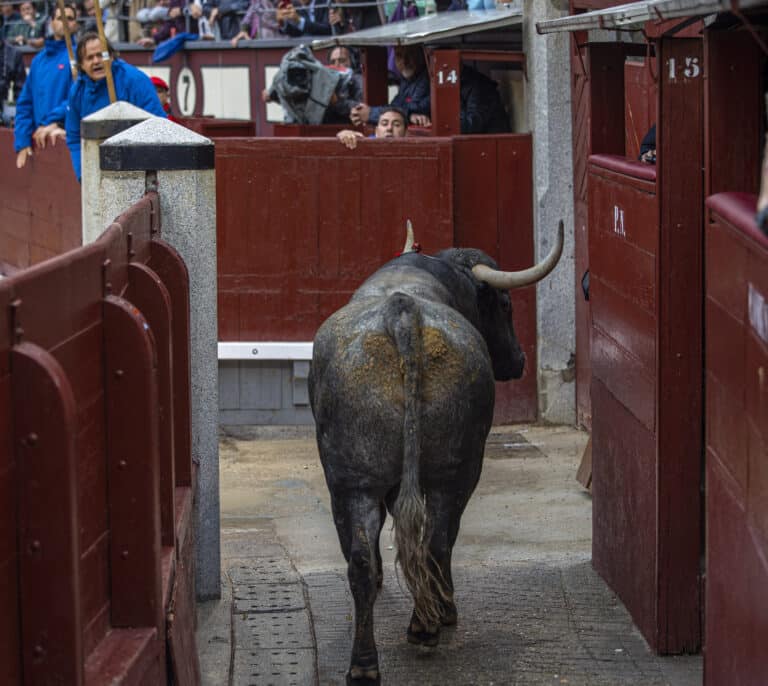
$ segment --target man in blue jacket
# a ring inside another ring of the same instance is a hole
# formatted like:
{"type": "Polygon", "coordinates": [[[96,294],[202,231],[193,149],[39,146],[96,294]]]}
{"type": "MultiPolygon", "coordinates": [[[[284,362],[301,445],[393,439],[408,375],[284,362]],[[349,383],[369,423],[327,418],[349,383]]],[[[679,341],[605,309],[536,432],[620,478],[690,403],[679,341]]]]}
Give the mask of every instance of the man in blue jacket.
{"type": "MultiPolygon", "coordinates": [[[[69,94],[65,125],[67,142],[78,181],[81,177],[80,121],[85,117],[109,105],[106,65],[102,59],[102,47],[97,33],[88,32],[81,36],[77,48],[77,61],[80,77],[72,86],[69,94]]],[[[108,45],[117,100],[128,102],[158,117],[166,117],[154,86],[148,76],[135,67],[119,59],[114,59],[114,49],[108,45]]]]}
{"type": "MultiPolygon", "coordinates": [[[[72,83],[72,76],[64,36],[64,26],[58,6],[51,24],[53,38],[46,40],[42,51],[37,54],[33,60],[24,86],[17,102],[14,135],[14,145],[17,155],[16,164],[19,169],[24,166],[28,156],[32,155],[32,141],[40,148],[44,148],[47,136],[56,128],[63,128],[65,118],[68,92],[72,83]]],[[[64,10],[68,24],[70,35],[74,36],[77,31],[76,8],[74,2],[69,1],[64,3],[64,10]]]]}

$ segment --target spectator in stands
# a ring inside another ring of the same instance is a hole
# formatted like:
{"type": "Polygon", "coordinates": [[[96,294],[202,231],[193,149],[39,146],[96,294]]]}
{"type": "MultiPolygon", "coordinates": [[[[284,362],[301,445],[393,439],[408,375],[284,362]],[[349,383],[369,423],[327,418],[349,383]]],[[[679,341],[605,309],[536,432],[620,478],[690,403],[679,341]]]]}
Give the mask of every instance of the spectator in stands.
{"type": "Polygon", "coordinates": [[[136,12],[136,20],[141,24],[142,31],[147,33],[142,37],[150,37],[151,29],[155,28],[167,20],[169,9],[169,0],[154,0],[154,5],[151,7],[143,7],[136,12]]]}
{"type": "MultiPolygon", "coordinates": [[[[386,138],[397,138],[406,136],[408,125],[406,115],[402,109],[391,106],[385,106],[380,109],[378,121],[374,134],[369,137],[379,139],[386,138]]],[[[343,130],[337,133],[337,139],[344,145],[350,149],[355,149],[359,140],[365,137],[361,132],[353,130],[343,130]]]]}
{"type": "Polygon", "coordinates": [[[461,134],[506,133],[510,132],[509,117],[502,102],[496,82],[475,69],[463,65],[460,76],[460,116],[461,134]]]}
{"type": "Polygon", "coordinates": [[[100,0],[100,6],[103,12],[104,33],[107,40],[114,43],[122,40],[120,33],[120,17],[122,10],[122,4],[123,0],[100,0]]]}
{"type": "Polygon", "coordinates": [[[15,29],[17,25],[21,22],[21,16],[17,10],[16,5],[8,0],[4,2],[0,2],[0,38],[7,39],[11,31],[15,29]]]}
{"type": "Polygon", "coordinates": [[[334,32],[330,23],[327,0],[299,0],[299,7],[294,6],[290,0],[279,0],[277,8],[277,19],[281,32],[292,37],[298,37],[308,35],[330,35],[334,32]]]}
{"type": "Polygon", "coordinates": [[[641,143],[639,158],[640,161],[648,164],[656,164],[656,124],[654,123],[645,135],[641,143]]]}
{"type": "Polygon", "coordinates": [[[239,32],[241,21],[249,7],[249,0],[205,0],[203,4],[203,9],[204,13],[208,18],[211,27],[218,25],[219,29],[219,36],[221,40],[232,40],[239,32]]]}
{"type": "Polygon", "coordinates": [[[37,13],[32,2],[28,0],[21,3],[20,8],[21,20],[17,23],[10,26],[5,39],[17,46],[28,45],[35,48],[42,47],[44,40],[44,30],[43,21],[37,13]]]}
{"type": "MultiPolygon", "coordinates": [[[[77,65],[81,75],[72,87],[69,94],[65,125],[66,131],[66,140],[78,180],[81,176],[80,155],[80,123],[83,118],[107,106],[110,102],[107,88],[106,67],[102,59],[102,47],[98,35],[93,32],[82,35],[77,46],[77,65]]],[[[154,87],[148,76],[135,67],[119,59],[114,59],[114,49],[108,43],[108,50],[111,57],[111,67],[117,99],[128,102],[143,109],[149,113],[161,117],[166,116],[154,87]]]]}
{"type": "Polygon", "coordinates": [[[350,69],[357,72],[357,60],[348,47],[344,46],[335,46],[329,50],[327,61],[327,66],[338,68],[350,69]]]}
{"type": "Polygon", "coordinates": [[[362,76],[352,69],[352,56],[349,49],[344,46],[336,46],[329,51],[327,67],[341,73],[342,77],[336,86],[334,94],[327,108],[322,123],[327,124],[345,124],[349,122],[352,108],[362,101],[363,95],[362,76]]]}
{"type": "Polygon", "coordinates": [[[280,28],[276,15],[277,11],[273,0],[252,0],[245,15],[242,19],[239,33],[232,38],[231,43],[234,48],[241,39],[277,38],[281,37],[280,28]]]}
{"type": "Polygon", "coordinates": [[[185,0],[169,0],[167,18],[163,23],[154,33],[152,37],[146,37],[139,39],[137,43],[145,47],[152,47],[172,37],[178,33],[189,32],[198,33],[198,21],[203,15],[202,5],[197,2],[185,0]],[[189,18],[189,28],[186,27],[189,18]]]}
{"type": "MultiPolygon", "coordinates": [[[[68,92],[73,82],[64,35],[64,26],[59,7],[56,7],[51,26],[52,36],[45,41],[44,49],[37,54],[32,61],[26,81],[17,103],[14,137],[14,146],[17,154],[16,163],[18,168],[24,167],[27,159],[32,153],[33,142],[37,148],[44,148],[48,140],[55,141],[55,130],[63,130],[65,118],[68,92]]],[[[63,5],[70,32],[73,36],[77,30],[76,9],[73,0],[67,0],[63,5]]]]}
{"type": "MultiPolygon", "coordinates": [[[[496,82],[471,67],[463,66],[460,77],[460,129],[462,134],[505,133],[510,131],[508,115],[501,100],[496,82]]],[[[431,126],[431,100],[429,76],[426,68],[421,49],[416,46],[402,47],[398,46],[395,50],[395,60],[397,68],[403,77],[400,84],[400,89],[391,104],[406,110],[410,124],[421,126],[431,126]]],[[[352,109],[350,117],[352,123],[359,126],[366,123],[376,123],[381,109],[362,103],[352,109]]]]}
{"type": "Polygon", "coordinates": [[[380,6],[374,4],[365,7],[351,6],[346,6],[347,0],[339,0],[331,5],[328,15],[332,34],[344,34],[381,25],[383,16],[380,12],[380,6]]]}
{"type": "Polygon", "coordinates": [[[80,29],[79,31],[81,35],[88,32],[94,32],[97,30],[97,26],[95,4],[95,0],[82,0],[79,6],[79,13],[78,18],[80,25],[80,29]]]}
{"type": "MultiPolygon", "coordinates": [[[[420,126],[429,126],[431,102],[430,97],[430,81],[422,49],[418,46],[397,46],[395,50],[395,62],[398,70],[402,76],[397,95],[393,98],[391,105],[402,109],[406,114],[409,124],[420,126]]],[[[376,124],[383,107],[372,107],[365,103],[360,103],[352,109],[350,119],[354,125],[359,126],[367,123],[376,124]]]]}
{"type": "Polygon", "coordinates": [[[17,102],[26,79],[26,75],[21,52],[5,41],[0,40],[0,105],[2,109],[0,113],[0,124],[4,126],[12,126],[15,115],[15,105],[10,104],[8,97],[13,83],[13,101],[17,102]]]}
{"type": "Polygon", "coordinates": [[[150,79],[154,86],[162,107],[168,119],[178,123],[178,119],[172,114],[172,110],[170,102],[170,90],[168,85],[162,78],[155,76],[151,76],[150,79]]]}

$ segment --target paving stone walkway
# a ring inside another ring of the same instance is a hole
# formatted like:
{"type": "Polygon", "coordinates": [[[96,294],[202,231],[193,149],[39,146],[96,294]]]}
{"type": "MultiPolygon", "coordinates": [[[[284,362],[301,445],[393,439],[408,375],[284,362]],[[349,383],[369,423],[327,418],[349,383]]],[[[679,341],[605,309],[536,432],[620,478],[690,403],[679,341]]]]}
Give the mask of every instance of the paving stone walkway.
{"type": "MultiPolygon", "coordinates": [[[[404,633],[413,606],[395,574],[388,521],[382,536],[384,583],[375,607],[375,631],[384,686],[529,686],[568,684],[572,686],[701,686],[701,656],[661,658],[652,654],[622,604],[593,570],[589,561],[589,502],[572,482],[580,438],[574,430],[531,428],[517,433],[497,432],[489,443],[483,479],[468,509],[453,560],[459,623],[443,631],[438,648],[426,649],[407,644],[404,633]]],[[[348,665],[353,632],[353,605],[320,471],[314,466],[312,442],[233,440],[224,485],[239,497],[224,502],[222,537],[222,600],[198,606],[198,644],[204,686],[343,686],[348,665]],[[244,456],[248,450],[258,450],[250,462],[244,456]]]]}

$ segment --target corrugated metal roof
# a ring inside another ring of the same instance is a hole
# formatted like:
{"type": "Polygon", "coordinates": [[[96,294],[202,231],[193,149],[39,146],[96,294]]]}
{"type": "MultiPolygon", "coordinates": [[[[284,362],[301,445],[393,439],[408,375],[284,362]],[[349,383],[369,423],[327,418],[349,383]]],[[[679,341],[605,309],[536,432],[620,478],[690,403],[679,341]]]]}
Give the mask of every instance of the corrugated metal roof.
{"type": "Polygon", "coordinates": [[[734,7],[738,10],[748,10],[763,6],[768,7],[768,0],[738,0],[738,2],[730,0],[655,0],[654,9],[661,13],[663,18],[672,18],[684,16],[697,16],[729,11],[734,7]]]}
{"type": "Polygon", "coordinates": [[[614,6],[610,8],[602,9],[540,22],[536,24],[537,32],[542,33],[596,29],[606,29],[640,27],[647,21],[657,16],[650,11],[650,6],[656,4],[654,0],[646,0],[614,6]]]}
{"type": "Polygon", "coordinates": [[[451,12],[443,12],[363,30],[343,35],[313,40],[311,45],[312,49],[322,49],[336,45],[357,46],[382,46],[420,44],[440,39],[455,37],[487,30],[503,28],[522,24],[522,10],[518,7],[484,10],[467,10],[451,12]]]}
{"type": "Polygon", "coordinates": [[[729,11],[734,4],[742,10],[768,5],[767,0],[739,0],[735,3],[730,0],[645,0],[589,12],[538,22],[536,26],[539,33],[597,29],[639,29],[648,20],[665,20],[679,17],[704,15],[729,11]]]}

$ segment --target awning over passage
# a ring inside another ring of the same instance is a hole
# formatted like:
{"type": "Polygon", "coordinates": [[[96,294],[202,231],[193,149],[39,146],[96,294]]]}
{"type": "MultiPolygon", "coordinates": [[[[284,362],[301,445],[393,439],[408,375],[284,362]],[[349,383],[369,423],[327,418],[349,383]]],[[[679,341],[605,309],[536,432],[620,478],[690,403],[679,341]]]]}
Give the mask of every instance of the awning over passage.
{"type": "Polygon", "coordinates": [[[644,0],[594,11],[538,22],[536,26],[539,33],[600,29],[640,29],[646,21],[662,21],[680,17],[705,15],[729,11],[734,7],[738,10],[745,10],[768,5],[767,0],[644,0]]]}
{"type": "Polygon", "coordinates": [[[381,46],[421,44],[447,38],[451,38],[493,29],[505,28],[522,24],[522,10],[518,8],[498,8],[490,10],[443,12],[363,30],[343,35],[313,40],[311,47],[315,49],[321,49],[337,45],[354,46],[381,46]]]}

